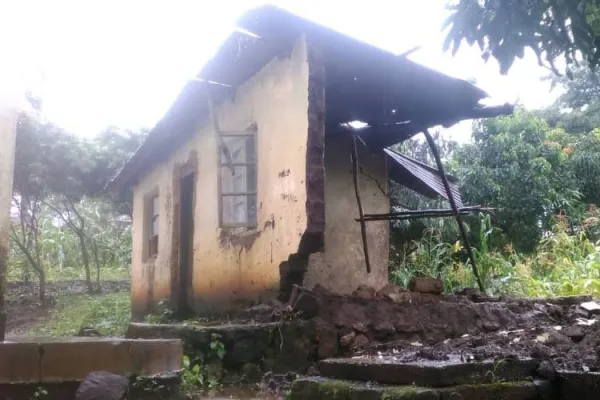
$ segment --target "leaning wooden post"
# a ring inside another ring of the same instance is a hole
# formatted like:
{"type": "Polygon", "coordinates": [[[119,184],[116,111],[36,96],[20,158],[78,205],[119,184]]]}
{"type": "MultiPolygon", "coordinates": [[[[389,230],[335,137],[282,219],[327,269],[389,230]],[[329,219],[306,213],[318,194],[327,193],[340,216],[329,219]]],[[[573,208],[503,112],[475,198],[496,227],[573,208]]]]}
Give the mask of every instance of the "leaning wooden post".
{"type": "Polygon", "coordinates": [[[0,342],[3,342],[5,338],[6,322],[5,300],[6,280],[9,246],[10,218],[10,211],[12,195],[14,163],[16,131],[16,110],[10,105],[3,105],[0,102],[0,207],[0,342]]]}
{"type": "Polygon", "coordinates": [[[364,217],[364,213],[361,199],[358,178],[358,159],[357,142],[356,135],[353,135],[353,145],[351,153],[351,158],[353,179],[359,214],[361,229],[361,233],[363,245],[367,273],[371,272],[370,260],[369,258],[368,245],[366,231],[366,226],[364,217]]]}
{"type": "Polygon", "coordinates": [[[484,287],[480,278],[476,264],[475,258],[471,247],[469,243],[467,234],[463,223],[461,214],[457,206],[448,180],[436,145],[428,129],[424,129],[423,132],[428,142],[430,148],[434,157],[447,194],[450,205],[458,224],[459,230],[463,239],[464,244],[471,262],[474,275],[481,292],[485,292],[484,287]]]}

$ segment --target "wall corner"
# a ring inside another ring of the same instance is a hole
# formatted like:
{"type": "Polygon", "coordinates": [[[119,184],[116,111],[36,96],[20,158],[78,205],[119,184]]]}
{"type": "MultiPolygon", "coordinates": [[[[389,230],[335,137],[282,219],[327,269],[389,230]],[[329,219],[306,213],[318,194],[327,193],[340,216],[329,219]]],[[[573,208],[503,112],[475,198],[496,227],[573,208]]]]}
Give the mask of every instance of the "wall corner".
{"type": "Polygon", "coordinates": [[[279,299],[286,302],[294,285],[302,285],[305,273],[308,267],[310,254],[324,251],[325,213],[325,147],[326,105],[325,96],[326,72],[323,49],[317,40],[310,35],[306,35],[305,38],[308,69],[308,107],[307,111],[308,125],[308,130],[306,152],[306,210],[307,224],[306,229],[301,238],[298,251],[290,256],[288,260],[280,264],[280,288],[279,299]]]}

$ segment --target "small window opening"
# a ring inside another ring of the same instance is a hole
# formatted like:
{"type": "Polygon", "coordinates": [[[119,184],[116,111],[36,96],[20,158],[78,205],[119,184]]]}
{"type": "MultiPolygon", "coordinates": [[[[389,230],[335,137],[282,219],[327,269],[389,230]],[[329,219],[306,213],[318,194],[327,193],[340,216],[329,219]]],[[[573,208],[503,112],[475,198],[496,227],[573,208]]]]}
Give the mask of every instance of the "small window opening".
{"type": "Polygon", "coordinates": [[[158,253],[159,227],[159,199],[158,195],[154,195],[147,199],[146,205],[147,225],[147,236],[146,234],[147,249],[146,254],[148,258],[155,257],[158,253]]]}

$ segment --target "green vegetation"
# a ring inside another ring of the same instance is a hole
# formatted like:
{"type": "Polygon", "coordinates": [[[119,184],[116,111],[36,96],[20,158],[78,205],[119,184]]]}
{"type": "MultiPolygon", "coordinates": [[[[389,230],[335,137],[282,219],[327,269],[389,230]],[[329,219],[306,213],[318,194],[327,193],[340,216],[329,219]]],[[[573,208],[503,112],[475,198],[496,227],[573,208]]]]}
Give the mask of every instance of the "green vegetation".
{"type": "Polygon", "coordinates": [[[501,73],[507,73],[516,58],[522,58],[527,48],[537,56],[539,65],[552,69],[557,74],[561,73],[555,64],[558,60],[566,62],[565,72],[568,76],[572,75],[572,68],[580,65],[582,56],[586,63],[593,67],[597,66],[600,60],[600,3],[596,0],[534,0],[520,1],[470,0],[448,0],[449,8],[454,11],[444,26],[449,28],[444,48],[452,47],[454,54],[465,40],[471,46],[477,43],[485,60],[492,57],[498,61],[501,73]]]}
{"type": "Polygon", "coordinates": [[[222,361],[226,353],[225,347],[218,335],[213,334],[208,348],[198,351],[191,355],[185,355],[183,361],[184,369],[182,377],[182,387],[185,392],[191,393],[196,391],[208,389],[208,390],[220,388],[223,371],[222,368],[222,361]]]}
{"type": "MultiPolygon", "coordinates": [[[[552,230],[531,253],[519,253],[508,243],[505,248],[492,247],[488,244],[495,239],[494,235],[501,236],[501,232],[491,227],[491,219],[489,215],[481,216],[479,246],[474,249],[476,260],[484,285],[490,294],[508,294],[539,297],[589,294],[600,298],[600,244],[590,240],[590,235],[596,236],[600,226],[599,213],[595,211],[576,228],[578,233],[571,232],[572,227],[568,223],[566,217],[557,217],[552,230]]],[[[422,239],[414,242],[415,250],[404,262],[391,270],[391,281],[401,286],[406,286],[411,276],[433,276],[443,280],[446,292],[452,292],[467,287],[476,287],[471,267],[458,255],[463,248],[458,242],[454,244],[443,242],[439,231],[429,230],[422,239]]],[[[454,223],[450,219],[445,223],[454,223]]]]}
{"type": "MultiPolygon", "coordinates": [[[[581,68],[576,70],[572,82],[556,76],[552,78],[555,84],[563,86],[567,90],[552,107],[534,112],[518,109],[513,115],[474,122],[473,141],[462,145],[438,139],[449,171],[459,180],[463,202],[470,205],[480,205],[496,208],[490,215],[474,215],[466,218],[469,237],[484,285],[489,293],[534,296],[551,296],[585,294],[600,296],[600,215],[597,206],[600,202],[600,121],[597,116],[600,109],[600,99],[593,93],[600,93],[600,75],[581,68]]],[[[431,276],[443,279],[446,291],[451,292],[464,287],[476,287],[454,218],[444,219],[393,222],[392,229],[390,279],[397,284],[405,287],[412,276],[431,276]]],[[[392,185],[392,203],[394,209],[448,208],[447,201],[427,199],[392,185]]],[[[431,165],[430,157],[423,142],[413,140],[403,144],[400,150],[431,165]]]]}
{"type": "Polygon", "coordinates": [[[130,318],[130,300],[129,293],[111,293],[100,295],[67,295],[58,297],[56,307],[52,310],[50,315],[45,322],[35,329],[32,333],[45,336],[72,336],[77,334],[82,327],[92,327],[103,335],[118,336],[123,336],[127,329],[130,318]]]}
{"type": "Polygon", "coordinates": [[[17,130],[15,168],[11,215],[10,248],[8,279],[29,282],[35,278],[39,283],[39,297],[42,304],[46,303],[46,281],[54,279],[85,279],[89,294],[98,292],[100,279],[127,278],[131,252],[131,204],[130,193],[116,195],[105,190],[106,185],[123,163],[135,150],[144,138],[144,133],[124,132],[109,128],[92,139],[81,139],[43,121],[40,116],[32,113],[20,117],[17,130]]]}

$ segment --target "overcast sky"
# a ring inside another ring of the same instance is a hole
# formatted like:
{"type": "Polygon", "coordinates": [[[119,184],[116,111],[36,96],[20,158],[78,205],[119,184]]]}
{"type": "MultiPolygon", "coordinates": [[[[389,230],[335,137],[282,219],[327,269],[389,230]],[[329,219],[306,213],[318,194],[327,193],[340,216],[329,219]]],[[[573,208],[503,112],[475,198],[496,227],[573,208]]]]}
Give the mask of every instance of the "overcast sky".
{"type": "MultiPolygon", "coordinates": [[[[110,123],[125,128],[151,127],[161,118],[185,82],[196,74],[231,30],[235,19],[246,9],[265,2],[250,0],[222,0],[216,1],[182,0],[143,1],[131,0],[52,0],[3,0],[0,6],[0,48],[4,53],[0,58],[0,88],[18,90],[23,87],[36,87],[44,99],[44,116],[75,134],[92,136],[110,123]]],[[[518,101],[531,109],[549,104],[556,95],[549,92],[549,85],[539,81],[548,72],[538,66],[532,56],[516,62],[508,76],[500,76],[497,63],[492,60],[485,65],[477,48],[464,47],[455,58],[442,51],[443,34],[439,30],[446,15],[445,0],[374,0],[355,2],[336,0],[275,0],[271,2],[305,17],[382,48],[399,53],[420,44],[423,48],[410,56],[413,60],[456,77],[476,80],[477,84],[491,95],[491,102],[498,103],[518,101]]],[[[469,123],[452,130],[451,134],[462,139],[469,136],[469,123]]]]}

